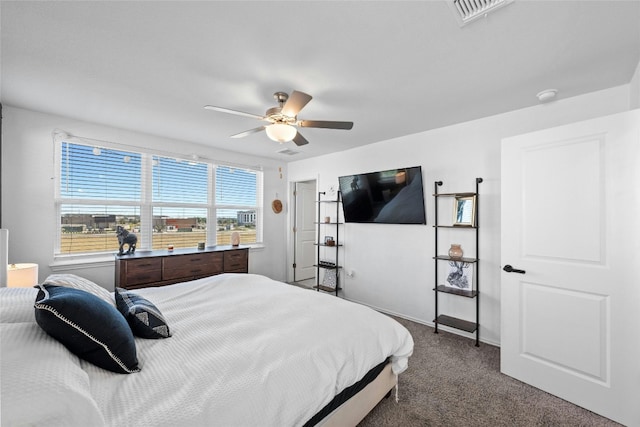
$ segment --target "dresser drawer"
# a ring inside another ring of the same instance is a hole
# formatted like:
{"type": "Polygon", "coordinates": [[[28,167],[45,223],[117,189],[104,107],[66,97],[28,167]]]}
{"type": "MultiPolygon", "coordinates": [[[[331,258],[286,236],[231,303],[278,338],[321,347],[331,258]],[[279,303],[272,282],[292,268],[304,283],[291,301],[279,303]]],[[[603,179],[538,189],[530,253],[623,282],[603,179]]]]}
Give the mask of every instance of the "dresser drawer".
{"type": "Polygon", "coordinates": [[[224,272],[233,272],[248,273],[248,250],[244,249],[242,250],[233,250],[224,252],[224,272]]]}
{"type": "Polygon", "coordinates": [[[200,276],[207,276],[222,273],[223,269],[223,253],[215,252],[217,253],[202,253],[172,256],[164,258],[162,268],[162,276],[164,280],[170,280],[184,278],[188,280],[193,277],[200,276]]]}
{"type": "Polygon", "coordinates": [[[137,284],[157,282],[162,279],[162,263],[160,258],[150,258],[148,259],[128,260],[124,262],[124,267],[127,285],[133,285],[137,284]]]}

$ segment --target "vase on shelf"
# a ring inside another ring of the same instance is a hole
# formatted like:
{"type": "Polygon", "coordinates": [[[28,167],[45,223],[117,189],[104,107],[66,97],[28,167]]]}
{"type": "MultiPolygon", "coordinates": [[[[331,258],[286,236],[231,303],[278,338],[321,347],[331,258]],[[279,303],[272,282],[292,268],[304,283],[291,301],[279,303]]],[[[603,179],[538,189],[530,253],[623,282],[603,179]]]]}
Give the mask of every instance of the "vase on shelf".
{"type": "Polygon", "coordinates": [[[459,259],[463,257],[463,251],[460,244],[451,244],[451,246],[448,252],[450,258],[459,259]]]}

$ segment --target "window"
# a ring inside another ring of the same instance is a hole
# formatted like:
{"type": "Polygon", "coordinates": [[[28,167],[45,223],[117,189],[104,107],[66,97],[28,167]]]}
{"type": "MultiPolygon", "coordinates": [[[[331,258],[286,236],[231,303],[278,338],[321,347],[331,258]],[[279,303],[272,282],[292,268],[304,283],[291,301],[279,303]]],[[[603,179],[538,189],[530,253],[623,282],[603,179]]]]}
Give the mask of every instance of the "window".
{"type": "Polygon", "coordinates": [[[260,240],[263,236],[257,236],[258,220],[262,216],[255,202],[255,194],[262,193],[257,190],[261,187],[256,171],[235,168],[224,166],[217,166],[215,175],[216,181],[215,202],[216,206],[217,240],[220,244],[230,244],[232,231],[239,231],[241,243],[260,240]]]}
{"type": "Polygon", "coordinates": [[[197,242],[207,242],[206,232],[209,202],[209,190],[208,186],[209,166],[205,163],[197,162],[165,157],[153,156],[152,165],[152,214],[153,220],[152,249],[161,249],[171,245],[175,247],[197,247],[197,242]]]}
{"type": "Polygon", "coordinates": [[[56,256],[97,254],[117,252],[119,246],[115,227],[121,226],[138,236],[137,249],[161,249],[171,245],[175,247],[196,247],[200,241],[208,245],[229,244],[231,233],[238,230],[243,245],[262,241],[262,171],[184,159],[151,153],[137,152],[110,147],[102,142],[97,146],[82,142],[57,141],[56,146],[56,160],[60,177],[56,182],[56,213],[58,220],[56,256]]]}

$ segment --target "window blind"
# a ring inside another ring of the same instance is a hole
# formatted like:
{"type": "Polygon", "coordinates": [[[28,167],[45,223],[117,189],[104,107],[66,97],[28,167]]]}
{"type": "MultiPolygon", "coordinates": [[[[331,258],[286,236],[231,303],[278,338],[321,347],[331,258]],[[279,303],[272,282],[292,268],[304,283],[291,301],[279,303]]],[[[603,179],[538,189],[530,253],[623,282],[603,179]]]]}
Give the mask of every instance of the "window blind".
{"type": "Polygon", "coordinates": [[[219,244],[231,244],[231,233],[235,231],[240,234],[240,243],[245,244],[262,240],[260,222],[261,214],[261,207],[258,201],[262,199],[262,185],[261,174],[256,171],[225,166],[217,166],[215,176],[215,197],[217,230],[216,239],[219,244]]]}
{"type": "Polygon", "coordinates": [[[140,153],[113,148],[73,142],[61,141],[58,147],[59,178],[56,187],[56,205],[59,223],[56,255],[87,254],[118,251],[116,229],[119,225],[138,236],[138,249],[166,249],[170,244],[174,247],[196,247],[200,241],[208,245],[229,244],[231,232],[239,231],[243,245],[262,241],[262,172],[246,168],[218,165],[204,161],[194,161],[150,153],[140,153]]]}
{"type": "Polygon", "coordinates": [[[153,211],[152,249],[161,249],[169,246],[178,247],[197,247],[198,242],[206,242],[208,195],[209,172],[207,163],[158,156],[153,156],[153,189],[152,193],[153,211]]]}
{"type": "Polygon", "coordinates": [[[117,251],[119,246],[116,234],[116,226],[121,225],[134,232],[140,221],[141,177],[141,155],[137,153],[92,146],[62,142],[60,152],[59,208],[60,224],[57,254],[72,254],[117,251]]]}

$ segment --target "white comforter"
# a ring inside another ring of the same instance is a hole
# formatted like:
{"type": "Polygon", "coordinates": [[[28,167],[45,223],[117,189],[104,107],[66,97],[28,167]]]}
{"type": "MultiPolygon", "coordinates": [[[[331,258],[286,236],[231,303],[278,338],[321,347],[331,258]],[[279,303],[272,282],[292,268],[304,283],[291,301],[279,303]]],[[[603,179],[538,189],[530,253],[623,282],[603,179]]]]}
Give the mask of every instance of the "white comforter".
{"type": "MultiPolygon", "coordinates": [[[[135,339],[142,372],[128,375],[114,374],[79,360],[38,328],[33,319],[32,299],[30,320],[18,328],[2,316],[2,426],[28,423],[48,425],[169,426],[301,426],[341,391],[356,382],[369,370],[389,356],[396,375],[405,370],[414,343],[407,330],[394,320],[371,309],[330,295],[293,287],[261,276],[248,274],[226,274],[190,282],[157,288],[148,288],[135,291],[151,301],[161,310],[170,326],[173,336],[163,340],[135,339]],[[46,346],[49,352],[56,352],[63,386],[50,355],[44,360],[39,360],[37,345],[46,346]],[[20,377],[31,374],[39,363],[46,364],[47,374],[32,380],[20,377]],[[28,340],[29,354],[21,354],[7,348],[20,348],[19,339],[28,340]],[[77,411],[64,414],[56,402],[66,410],[77,407],[77,411]],[[49,397],[41,401],[39,393],[49,397]],[[64,377],[73,379],[66,385],[64,377]]],[[[0,298],[0,309],[7,305],[6,298],[0,298]]]]}

